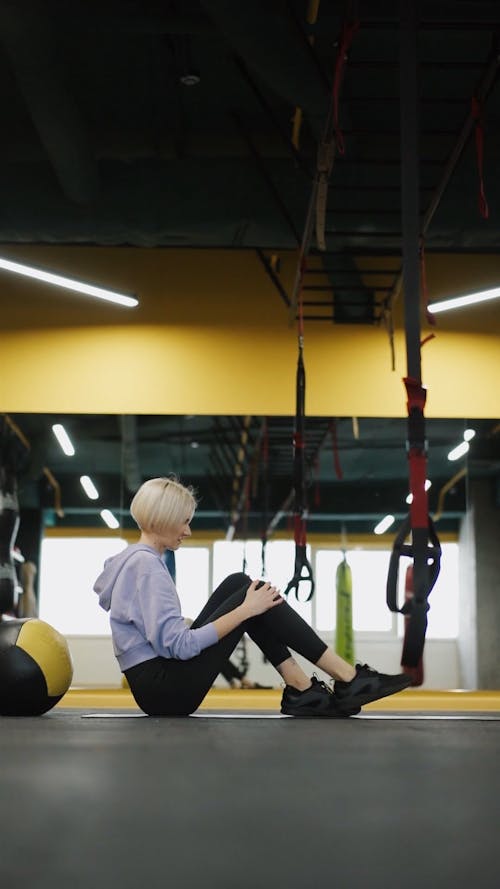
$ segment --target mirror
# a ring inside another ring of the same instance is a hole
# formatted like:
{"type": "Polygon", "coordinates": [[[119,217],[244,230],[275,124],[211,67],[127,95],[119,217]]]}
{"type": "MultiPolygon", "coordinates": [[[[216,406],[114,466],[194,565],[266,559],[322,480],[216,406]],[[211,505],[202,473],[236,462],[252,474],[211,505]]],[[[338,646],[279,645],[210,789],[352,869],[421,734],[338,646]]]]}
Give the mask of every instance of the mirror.
{"type": "MultiPolygon", "coordinates": [[[[173,473],[196,489],[200,503],[192,528],[241,538],[288,531],[293,510],[293,417],[195,416],[157,416],[10,414],[2,420],[4,438],[15,438],[20,504],[25,522],[61,528],[105,528],[100,510],[109,508],[124,530],[135,527],[127,512],[132,494],[145,478],[173,473]],[[51,429],[56,423],[63,425],[75,448],[74,456],[65,456],[51,429]],[[91,501],[84,491],[79,479],[87,474],[98,490],[98,499],[91,501]]],[[[386,513],[400,519],[408,512],[408,463],[405,450],[406,418],[306,418],[306,489],[309,532],[324,534],[368,534],[386,513]]],[[[429,508],[438,518],[440,530],[456,533],[466,509],[467,477],[497,479],[500,439],[497,422],[485,419],[468,424],[465,419],[427,419],[428,452],[429,508]],[[451,462],[447,455],[463,441],[469,427],[475,431],[467,454],[451,462]]]]}

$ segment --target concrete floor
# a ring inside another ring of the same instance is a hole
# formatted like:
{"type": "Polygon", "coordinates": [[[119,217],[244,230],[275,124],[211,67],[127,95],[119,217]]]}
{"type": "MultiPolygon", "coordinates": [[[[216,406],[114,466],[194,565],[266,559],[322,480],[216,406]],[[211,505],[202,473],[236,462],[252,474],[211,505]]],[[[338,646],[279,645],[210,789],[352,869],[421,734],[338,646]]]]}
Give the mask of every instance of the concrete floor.
{"type": "Polygon", "coordinates": [[[349,720],[298,720],[283,718],[218,718],[152,719],[119,712],[87,718],[91,711],[58,708],[40,718],[0,718],[0,787],[2,807],[0,842],[0,885],[5,889],[32,883],[39,889],[139,889],[209,887],[308,889],[325,886],[341,889],[487,889],[500,885],[500,717],[475,713],[456,719],[433,714],[424,718],[368,715],[349,720]]]}

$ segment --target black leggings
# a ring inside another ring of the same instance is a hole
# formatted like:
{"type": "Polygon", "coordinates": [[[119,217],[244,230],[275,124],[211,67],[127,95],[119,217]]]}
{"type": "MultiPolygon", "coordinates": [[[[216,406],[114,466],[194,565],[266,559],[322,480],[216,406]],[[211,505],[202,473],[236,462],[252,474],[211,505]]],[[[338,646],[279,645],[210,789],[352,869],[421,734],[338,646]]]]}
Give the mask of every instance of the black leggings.
{"type": "MultiPolygon", "coordinates": [[[[187,716],[198,708],[245,632],[251,637],[269,661],[276,667],[291,657],[288,645],[315,665],[327,649],[326,645],[309,626],[285,601],[261,615],[248,619],[215,644],[205,649],[197,656],[189,660],[167,659],[159,656],[124,671],[136,703],[147,714],[153,716],[187,716]]],[[[231,611],[243,602],[251,579],[242,572],[227,577],[214,592],[192,625],[193,629],[200,627],[231,611]]]]}

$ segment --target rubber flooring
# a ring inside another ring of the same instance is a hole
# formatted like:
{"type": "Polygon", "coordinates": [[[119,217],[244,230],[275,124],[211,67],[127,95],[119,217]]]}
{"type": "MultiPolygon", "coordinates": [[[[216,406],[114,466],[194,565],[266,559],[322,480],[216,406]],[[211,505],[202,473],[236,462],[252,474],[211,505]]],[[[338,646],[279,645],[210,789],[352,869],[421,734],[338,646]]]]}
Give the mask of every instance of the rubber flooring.
{"type": "Polygon", "coordinates": [[[141,714],[130,707],[98,707],[58,707],[41,718],[0,718],[0,785],[2,808],[0,883],[4,889],[32,883],[39,889],[143,889],[234,888],[299,889],[333,886],[337,889],[489,889],[500,884],[499,826],[500,822],[500,713],[490,709],[465,711],[363,710],[362,716],[347,720],[281,719],[268,708],[206,708],[187,719],[130,718],[141,714]]]}

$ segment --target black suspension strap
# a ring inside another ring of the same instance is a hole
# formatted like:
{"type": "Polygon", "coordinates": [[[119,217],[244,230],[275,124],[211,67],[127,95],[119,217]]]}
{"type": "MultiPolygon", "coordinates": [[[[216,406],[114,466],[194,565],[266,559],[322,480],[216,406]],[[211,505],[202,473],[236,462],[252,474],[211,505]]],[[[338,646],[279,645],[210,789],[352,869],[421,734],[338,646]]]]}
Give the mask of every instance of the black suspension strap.
{"type": "MultiPolygon", "coordinates": [[[[312,598],[315,586],[312,568],[307,558],[307,540],[306,525],[307,505],[306,482],[305,439],[305,400],[306,380],[303,356],[304,336],[304,329],[302,299],[302,288],[300,285],[298,304],[298,358],[296,376],[296,408],[294,428],[293,447],[294,512],[294,528],[295,556],[294,573],[284,592],[285,597],[294,589],[297,600],[301,602],[299,595],[299,584],[310,584],[308,595],[302,601],[307,602],[312,598]]],[[[304,271],[305,260],[303,258],[302,269],[302,276],[304,271]]]]}
{"type": "Polygon", "coordinates": [[[359,20],[352,22],[351,7],[355,5],[352,1],[348,3],[348,16],[344,24],[339,45],[331,94],[321,141],[318,147],[317,162],[299,254],[289,316],[292,324],[298,314],[298,360],[296,380],[296,411],[294,436],[294,511],[295,566],[294,574],[285,591],[286,596],[293,588],[298,599],[299,584],[303,582],[310,583],[310,590],[305,602],[312,598],[315,586],[312,569],[306,554],[306,521],[307,507],[306,496],[304,427],[305,407],[305,372],[303,358],[303,320],[302,293],[304,276],[313,235],[315,229],[319,250],[326,250],[325,229],[325,220],[328,185],[332,172],[336,150],[344,154],[344,144],[339,122],[339,100],[343,71],[354,36],[359,27],[359,20]]]}
{"type": "Polygon", "coordinates": [[[261,574],[264,579],[266,576],[266,549],[268,538],[269,506],[269,433],[267,417],[264,417],[262,427],[261,458],[262,476],[263,498],[262,531],[261,536],[261,574]]]}
{"type": "Polygon", "coordinates": [[[427,446],[424,410],[426,399],[426,390],[422,384],[421,357],[419,224],[417,42],[417,4],[401,0],[400,56],[401,91],[401,171],[404,304],[407,362],[407,375],[404,380],[407,396],[408,424],[407,446],[411,500],[410,512],[396,538],[390,561],[386,591],[387,605],[391,611],[405,614],[408,618],[403,646],[401,665],[407,668],[417,668],[423,653],[427,627],[428,597],[439,575],[441,547],[429,513],[426,487],[427,446]],[[413,595],[400,608],[398,604],[398,584],[399,564],[402,554],[413,559],[413,595]]]}
{"type": "Polygon", "coordinates": [[[17,605],[19,586],[13,558],[13,551],[20,521],[18,495],[18,483],[16,469],[16,449],[12,433],[4,421],[0,421],[0,621],[2,614],[14,611],[17,605]]]}

